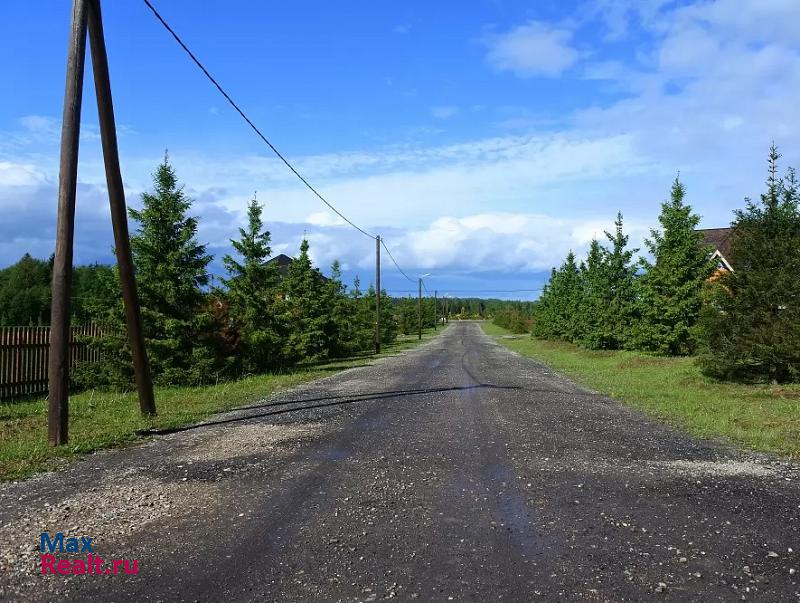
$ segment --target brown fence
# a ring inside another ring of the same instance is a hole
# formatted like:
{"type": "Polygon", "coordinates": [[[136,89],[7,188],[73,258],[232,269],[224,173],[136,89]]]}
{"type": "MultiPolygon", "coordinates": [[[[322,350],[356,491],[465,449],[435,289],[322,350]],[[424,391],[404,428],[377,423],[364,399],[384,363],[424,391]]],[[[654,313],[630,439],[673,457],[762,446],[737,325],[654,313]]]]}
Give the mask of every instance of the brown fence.
{"type": "MultiPolygon", "coordinates": [[[[50,327],[0,327],[0,400],[4,400],[33,394],[46,394],[48,387],[48,363],[50,327]]],[[[94,362],[100,359],[100,351],[88,345],[86,338],[100,336],[102,332],[98,325],[88,324],[71,327],[70,340],[70,367],[71,371],[80,362],[94,362]]]]}

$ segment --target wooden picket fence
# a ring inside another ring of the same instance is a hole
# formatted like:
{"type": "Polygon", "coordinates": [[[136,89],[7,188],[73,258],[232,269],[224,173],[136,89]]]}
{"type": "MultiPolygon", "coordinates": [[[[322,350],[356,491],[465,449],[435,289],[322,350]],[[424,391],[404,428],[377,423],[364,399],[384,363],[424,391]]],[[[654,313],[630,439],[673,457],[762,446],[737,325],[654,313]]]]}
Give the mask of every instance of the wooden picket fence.
{"type": "MultiPolygon", "coordinates": [[[[50,334],[50,327],[0,327],[0,401],[31,395],[46,394],[48,390],[48,365],[50,334]]],[[[69,350],[70,354],[70,371],[78,364],[84,362],[95,362],[101,359],[99,350],[88,345],[86,337],[100,337],[103,333],[98,325],[89,324],[71,327],[69,350]]]]}

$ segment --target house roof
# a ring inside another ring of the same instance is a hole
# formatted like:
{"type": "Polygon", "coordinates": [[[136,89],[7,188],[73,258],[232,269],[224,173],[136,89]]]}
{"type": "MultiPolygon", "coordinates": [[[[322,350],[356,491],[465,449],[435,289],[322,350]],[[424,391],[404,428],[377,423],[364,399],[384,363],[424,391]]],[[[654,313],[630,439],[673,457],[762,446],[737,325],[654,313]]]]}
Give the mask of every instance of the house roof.
{"type": "MultiPolygon", "coordinates": [[[[280,254],[267,261],[267,264],[276,264],[281,277],[285,277],[288,275],[290,266],[296,259],[284,254],[280,254]]],[[[324,282],[330,280],[317,270],[317,272],[324,282]]]]}
{"type": "Polygon", "coordinates": [[[698,230],[703,236],[703,242],[708,245],[712,246],[726,257],[730,255],[732,228],[715,228],[711,229],[702,229],[698,230]]]}
{"type": "Polygon", "coordinates": [[[285,254],[280,254],[268,260],[267,264],[276,264],[278,267],[278,269],[282,276],[286,276],[288,272],[290,266],[295,259],[285,254]]]}
{"type": "Polygon", "coordinates": [[[713,247],[715,251],[714,255],[721,256],[725,263],[729,265],[733,229],[729,227],[727,228],[697,229],[703,236],[703,243],[713,247]]]}

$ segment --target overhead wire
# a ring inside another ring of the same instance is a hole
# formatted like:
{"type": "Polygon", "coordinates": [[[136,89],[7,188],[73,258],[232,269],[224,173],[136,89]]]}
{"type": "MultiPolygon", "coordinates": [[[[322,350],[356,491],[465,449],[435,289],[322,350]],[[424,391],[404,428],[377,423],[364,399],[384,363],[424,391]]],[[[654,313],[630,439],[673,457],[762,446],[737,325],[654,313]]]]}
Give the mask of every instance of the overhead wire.
{"type": "MultiPolygon", "coordinates": [[[[319,192],[286,158],[277,148],[260,130],[223,88],[175,31],[166,21],[149,0],[142,0],[161,24],[171,35],[196,65],[223,96],[226,100],[258,136],[286,166],[306,187],[330,209],[352,227],[361,233],[373,239],[377,237],[356,224],[342,213],[319,192]]],[[[381,243],[398,271],[407,279],[412,282],[414,281],[404,272],[387,247],[383,238],[381,237],[381,243]]]]}
{"type": "Polygon", "coordinates": [[[361,228],[348,218],[334,206],[314,187],[310,183],[266,137],[223,88],[156,9],[149,0],[143,0],[156,18],[171,35],[197,66],[257,135],[303,184],[331,210],[351,226],[366,236],[375,239],[376,236],[361,228]]]}
{"type": "Polygon", "coordinates": [[[391,260],[399,272],[410,282],[414,282],[414,280],[405,273],[402,269],[397,262],[386,244],[382,236],[380,242],[383,247],[391,260]]]}

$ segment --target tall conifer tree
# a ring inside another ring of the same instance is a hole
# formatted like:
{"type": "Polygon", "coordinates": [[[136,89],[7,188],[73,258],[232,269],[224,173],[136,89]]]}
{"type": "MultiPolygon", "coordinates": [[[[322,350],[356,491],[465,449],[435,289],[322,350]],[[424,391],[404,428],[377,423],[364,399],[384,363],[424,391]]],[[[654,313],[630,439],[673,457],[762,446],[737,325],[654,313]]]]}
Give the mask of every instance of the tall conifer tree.
{"type": "Polygon", "coordinates": [[[710,374],[728,379],[777,382],[800,381],[800,245],[800,210],[795,172],[789,169],[785,180],[778,177],[778,152],[773,144],[769,154],[767,188],[759,203],[747,199],[745,209],[735,211],[730,258],[733,270],[721,277],[704,314],[705,351],[700,364],[710,374]]]}
{"type": "Polygon", "coordinates": [[[636,295],[635,286],[637,267],[631,260],[638,249],[627,249],[629,236],[624,234],[622,213],[618,213],[615,222],[615,229],[613,233],[604,233],[612,246],[604,250],[604,268],[603,273],[606,280],[605,292],[607,296],[607,302],[601,315],[601,332],[597,347],[608,349],[619,349],[630,345],[633,326],[636,316],[635,299],[636,295]]]}
{"type": "Polygon", "coordinates": [[[332,309],[329,304],[330,296],[326,290],[328,287],[320,271],[314,268],[308,253],[309,243],[305,238],[301,244],[299,257],[292,262],[287,275],[283,280],[282,287],[285,296],[284,309],[284,325],[286,329],[286,336],[284,342],[285,356],[293,362],[325,358],[329,353],[330,338],[333,326],[332,309]]]}
{"type": "Polygon", "coordinates": [[[229,314],[241,337],[241,344],[237,358],[241,363],[240,369],[246,372],[258,372],[279,364],[280,337],[276,329],[274,312],[279,276],[277,266],[268,262],[271,253],[270,242],[270,232],[264,229],[262,218],[263,207],[254,199],[248,204],[247,227],[239,229],[239,239],[230,241],[239,259],[229,254],[223,257],[223,263],[229,275],[223,282],[227,289],[226,294],[229,314]]]}
{"type": "Polygon", "coordinates": [[[608,300],[608,285],[605,272],[606,268],[604,251],[597,239],[592,239],[586,261],[581,263],[580,275],[581,279],[581,298],[577,313],[577,321],[576,338],[582,345],[592,348],[602,347],[603,338],[599,336],[606,305],[608,300]]]}
{"type": "Polygon", "coordinates": [[[539,337],[574,341],[578,331],[578,312],[582,291],[580,275],[574,252],[570,251],[562,266],[557,270],[553,270],[550,280],[544,290],[537,308],[536,321],[532,335],[539,337]]]}
{"type": "Polygon", "coordinates": [[[643,258],[641,263],[644,273],[639,282],[637,303],[639,310],[639,319],[633,336],[636,348],[668,355],[685,355],[693,353],[696,347],[696,328],[702,305],[702,289],[715,268],[710,256],[711,250],[702,243],[702,234],[696,231],[700,218],[685,201],[685,188],[677,176],[672,185],[670,200],[662,204],[659,220],[662,230],[651,229],[651,238],[645,242],[654,259],[654,264],[643,258]]]}
{"type": "Polygon", "coordinates": [[[136,273],[146,342],[154,379],[160,383],[169,384],[197,382],[210,377],[213,360],[207,348],[201,343],[203,327],[201,323],[204,294],[202,288],[208,284],[207,266],[212,258],[206,252],[206,247],[196,242],[197,218],[187,215],[192,203],[178,183],[174,170],[166,157],[153,176],[154,192],[142,194],[142,210],[129,209],[130,217],[138,223],[137,233],[130,239],[136,273]]]}

